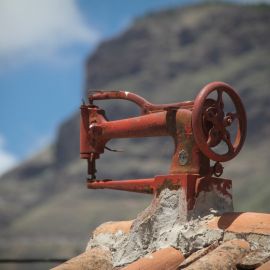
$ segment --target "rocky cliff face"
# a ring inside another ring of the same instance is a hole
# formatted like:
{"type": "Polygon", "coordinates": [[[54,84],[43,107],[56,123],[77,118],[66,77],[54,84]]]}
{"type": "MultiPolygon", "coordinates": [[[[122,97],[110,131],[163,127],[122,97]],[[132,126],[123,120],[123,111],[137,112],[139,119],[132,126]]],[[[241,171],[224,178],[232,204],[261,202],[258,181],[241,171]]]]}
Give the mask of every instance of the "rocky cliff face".
{"type": "MultiPolygon", "coordinates": [[[[148,15],[135,21],[133,26],[125,32],[110,40],[103,42],[89,58],[86,64],[87,78],[85,94],[90,89],[122,89],[135,92],[155,103],[162,103],[193,99],[201,88],[208,82],[216,80],[225,81],[237,89],[245,104],[248,115],[248,137],[244,148],[237,158],[225,165],[225,176],[233,179],[235,209],[242,210],[270,211],[269,202],[270,186],[268,182],[270,121],[270,96],[269,92],[270,78],[270,6],[199,5],[175,9],[148,15]]],[[[79,131],[78,112],[73,117],[62,124],[54,144],[36,157],[3,176],[0,181],[1,207],[1,236],[8,241],[9,250],[5,251],[5,246],[0,247],[2,254],[11,250],[24,254],[27,252],[19,251],[20,235],[33,239],[31,248],[42,239],[45,243],[50,240],[45,234],[51,235],[53,240],[57,239],[59,250],[72,255],[75,248],[81,248],[82,239],[86,239],[86,232],[105,220],[131,218],[149,200],[144,196],[106,191],[89,191],[85,189],[83,180],[86,173],[85,163],[79,160],[79,131]],[[74,237],[76,245],[67,244],[60,236],[74,237]],[[126,212],[117,210],[126,204],[126,212]],[[53,220],[53,224],[48,225],[48,220],[53,220]],[[10,240],[16,238],[16,245],[10,240]],[[69,219],[68,226],[63,226],[69,219]]],[[[117,140],[110,143],[111,147],[125,149],[124,153],[106,153],[98,163],[99,176],[118,178],[150,176],[160,173],[166,173],[173,148],[172,143],[169,139],[156,138],[141,140],[117,140]]],[[[113,103],[104,102],[109,119],[120,118],[138,113],[135,107],[128,102],[118,101],[113,103]]]]}
{"type": "MultiPolygon", "coordinates": [[[[270,23],[269,14],[269,8],[265,6],[256,7],[222,6],[201,6],[172,10],[138,19],[131,28],[120,36],[102,43],[96,51],[88,60],[86,66],[87,71],[86,94],[88,89],[123,89],[136,92],[155,102],[160,102],[193,99],[201,87],[209,81],[222,79],[236,87],[245,102],[249,116],[249,140],[256,139],[257,135],[253,130],[259,130],[264,133],[270,131],[266,124],[269,120],[270,116],[267,109],[269,103],[267,82],[269,62],[266,58],[270,48],[269,27],[270,23]],[[250,77],[257,78],[254,82],[250,77]]],[[[64,140],[72,134],[79,133],[75,122],[79,120],[74,118],[63,125],[60,130],[58,142],[60,155],[74,159],[77,155],[76,151],[70,151],[71,146],[74,150],[78,148],[78,140],[73,140],[77,145],[70,145],[70,140],[64,140]]],[[[132,110],[127,104],[119,103],[112,103],[111,116],[126,114],[132,110]]]]}

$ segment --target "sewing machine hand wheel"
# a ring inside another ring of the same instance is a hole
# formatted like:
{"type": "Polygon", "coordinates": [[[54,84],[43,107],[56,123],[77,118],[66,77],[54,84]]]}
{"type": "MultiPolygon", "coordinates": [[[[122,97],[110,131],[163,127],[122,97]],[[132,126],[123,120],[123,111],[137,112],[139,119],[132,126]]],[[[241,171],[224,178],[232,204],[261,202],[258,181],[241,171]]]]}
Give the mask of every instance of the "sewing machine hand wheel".
{"type": "Polygon", "coordinates": [[[230,160],[238,154],[242,147],[245,140],[247,123],[245,110],[241,100],[237,93],[228,85],[222,82],[213,82],[205,86],[199,93],[194,102],[194,106],[192,114],[192,124],[195,140],[202,153],[212,160],[222,162],[230,160]],[[229,96],[235,108],[236,112],[229,112],[225,114],[224,110],[223,93],[225,92],[229,96]],[[232,141],[231,134],[226,128],[230,126],[235,121],[237,121],[237,132],[233,143],[232,141]],[[216,152],[213,148],[219,145],[223,140],[227,147],[227,152],[221,154],[216,152]],[[217,99],[215,100],[208,96],[213,92],[217,92],[217,99]]]}

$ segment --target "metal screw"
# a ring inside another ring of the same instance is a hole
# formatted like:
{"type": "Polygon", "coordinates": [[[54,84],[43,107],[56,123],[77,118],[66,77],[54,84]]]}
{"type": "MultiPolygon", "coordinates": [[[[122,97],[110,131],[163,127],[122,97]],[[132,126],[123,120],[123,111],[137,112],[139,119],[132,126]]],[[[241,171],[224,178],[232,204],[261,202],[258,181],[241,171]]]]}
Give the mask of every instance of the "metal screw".
{"type": "Polygon", "coordinates": [[[181,150],[179,153],[179,161],[180,165],[184,166],[185,165],[187,164],[188,160],[188,154],[185,150],[181,150]]]}

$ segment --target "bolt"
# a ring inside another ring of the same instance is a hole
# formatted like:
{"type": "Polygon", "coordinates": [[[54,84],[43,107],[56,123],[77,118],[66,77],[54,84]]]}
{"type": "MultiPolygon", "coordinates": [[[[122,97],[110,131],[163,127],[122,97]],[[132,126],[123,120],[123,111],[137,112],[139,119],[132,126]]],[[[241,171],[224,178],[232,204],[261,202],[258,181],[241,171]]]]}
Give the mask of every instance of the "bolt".
{"type": "Polygon", "coordinates": [[[181,150],[179,153],[179,161],[180,165],[184,166],[185,165],[187,164],[188,160],[188,154],[185,150],[181,150]]]}

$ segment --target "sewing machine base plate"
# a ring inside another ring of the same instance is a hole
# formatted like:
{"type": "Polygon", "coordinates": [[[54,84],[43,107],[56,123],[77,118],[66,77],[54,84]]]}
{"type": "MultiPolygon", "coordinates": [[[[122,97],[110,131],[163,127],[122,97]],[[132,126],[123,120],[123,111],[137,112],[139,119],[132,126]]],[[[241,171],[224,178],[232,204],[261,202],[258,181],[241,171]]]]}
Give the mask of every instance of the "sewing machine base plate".
{"type": "Polygon", "coordinates": [[[232,184],[231,180],[208,176],[202,177],[196,174],[172,174],[168,175],[159,175],[154,178],[129,180],[102,180],[88,181],[87,185],[89,189],[113,189],[134,192],[152,194],[155,196],[159,196],[160,192],[165,189],[185,191],[183,193],[184,198],[181,203],[186,202],[182,207],[187,209],[187,211],[196,211],[196,207],[207,207],[208,204],[214,209],[218,211],[219,205],[222,205],[222,212],[226,212],[226,207],[230,212],[232,209],[232,191],[231,193],[232,184]]]}

